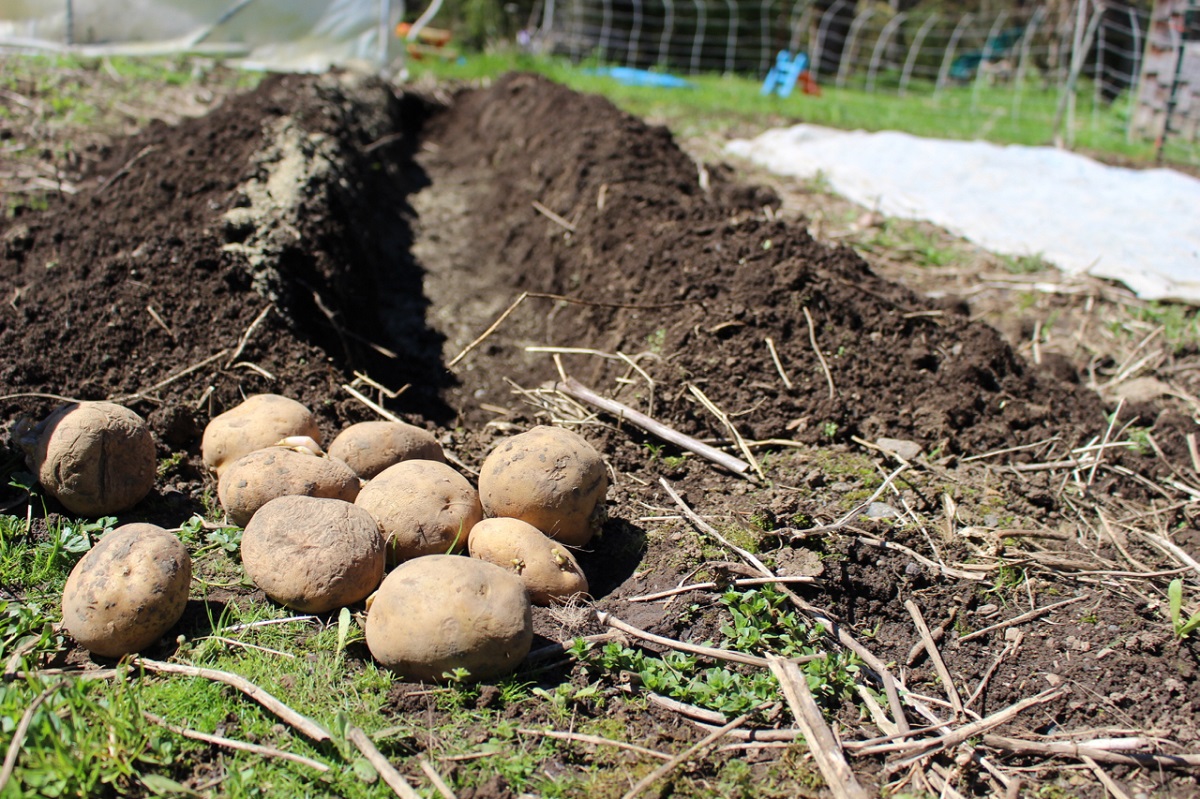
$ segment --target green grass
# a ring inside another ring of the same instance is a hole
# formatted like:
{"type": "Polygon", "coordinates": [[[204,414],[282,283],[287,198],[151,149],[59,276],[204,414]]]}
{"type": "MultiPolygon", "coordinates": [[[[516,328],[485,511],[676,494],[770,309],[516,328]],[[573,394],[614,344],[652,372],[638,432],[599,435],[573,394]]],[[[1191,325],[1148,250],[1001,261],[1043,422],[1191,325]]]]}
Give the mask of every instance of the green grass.
{"type": "MultiPolygon", "coordinates": [[[[671,89],[626,86],[604,76],[587,73],[593,62],[574,66],[564,59],[541,57],[510,51],[494,51],[469,55],[460,62],[413,62],[408,65],[414,74],[430,73],[441,78],[468,80],[491,78],[512,70],[535,71],[579,91],[601,94],[631,113],[668,125],[678,135],[689,136],[717,132],[752,132],[765,126],[798,121],[846,129],[893,130],[929,137],[970,140],[980,139],[1008,144],[1047,145],[1053,142],[1053,121],[1058,100],[1057,92],[1030,81],[1018,91],[1010,86],[949,86],[938,92],[932,84],[911,83],[904,97],[885,91],[867,92],[860,87],[823,85],[821,97],[809,97],[798,92],[787,98],[760,95],[761,76],[688,75],[691,88],[671,89]]],[[[1123,96],[1109,105],[1095,106],[1092,88],[1084,82],[1079,87],[1074,128],[1066,132],[1075,149],[1097,155],[1151,164],[1156,154],[1153,141],[1127,141],[1126,128],[1129,100],[1123,96]]],[[[1200,164],[1200,148],[1193,144],[1168,141],[1167,161],[1200,164]]]]}

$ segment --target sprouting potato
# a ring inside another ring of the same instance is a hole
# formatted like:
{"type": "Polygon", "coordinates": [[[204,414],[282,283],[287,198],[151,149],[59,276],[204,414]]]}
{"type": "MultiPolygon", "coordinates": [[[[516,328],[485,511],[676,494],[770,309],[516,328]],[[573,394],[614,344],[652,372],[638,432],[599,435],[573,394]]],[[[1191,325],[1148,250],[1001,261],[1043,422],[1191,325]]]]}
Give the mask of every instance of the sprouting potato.
{"type": "Polygon", "coordinates": [[[213,418],[205,428],[201,444],[203,463],[219,477],[229,464],[252,452],[279,444],[283,440],[293,436],[308,437],[320,446],[322,441],[321,434],[314,417],[309,409],[295,400],[275,394],[260,394],[251,396],[235,407],[213,418]]]}
{"type": "Polygon", "coordinates": [[[550,539],[533,526],[518,519],[499,517],[481,521],[472,528],[468,541],[471,556],[497,565],[519,576],[528,588],[533,604],[544,606],[567,601],[588,592],[588,582],[574,556],[565,544],[550,539]]]}

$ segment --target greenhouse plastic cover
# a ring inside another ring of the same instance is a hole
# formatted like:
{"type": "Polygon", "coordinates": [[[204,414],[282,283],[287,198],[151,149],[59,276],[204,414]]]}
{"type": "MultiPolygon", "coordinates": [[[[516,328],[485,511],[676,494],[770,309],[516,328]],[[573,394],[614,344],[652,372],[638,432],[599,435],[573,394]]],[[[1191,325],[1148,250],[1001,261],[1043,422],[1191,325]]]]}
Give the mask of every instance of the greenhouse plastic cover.
{"type": "MultiPolygon", "coordinates": [[[[243,66],[292,71],[321,71],[333,65],[362,61],[384,64],[390,56],[381,46],[396,46],[390,29],[404,4],[385,0],[72,0],[74,53],[167,54],[198,51],[238,57],[243,66]]],[[[63,49],[67,42],[67,0],[0,0],[0,45],[38,49],[63,49]]]]}
{"type": "Polygon", "coordinates": [[[929,139],[896,132],[847,132],[804,124],[765,132],[753,140],[736,140],[727,145],[728,152],[747,158],[777,174],[801,178],[823,175],[836,193],[888,216],[929,221],[992,251],[1009,255],[1039,256],[1068,273],[1082,273],[1122,282],[1142,298],[1200,303],[1200,180],[1169,169],[1136,170],[1107,166],[1076,154],[1048,147],[1002,146],[988,143],[929,139]]]}

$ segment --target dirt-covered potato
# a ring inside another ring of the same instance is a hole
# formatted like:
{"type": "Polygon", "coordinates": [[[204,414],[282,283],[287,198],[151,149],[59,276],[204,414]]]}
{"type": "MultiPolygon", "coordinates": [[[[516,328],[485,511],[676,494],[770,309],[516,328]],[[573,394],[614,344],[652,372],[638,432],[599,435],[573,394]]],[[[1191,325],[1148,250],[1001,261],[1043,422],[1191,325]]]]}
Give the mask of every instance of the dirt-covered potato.
{"type": "Polygon", "coordinates": [[[39,424],[21,434],[21,443],[25,447],[29,466],[47,492],[74,514],[96,517],[128,510],[142,500],[152,489],[156,475],[156,454],[153,439],[146,423],[138,414],[122,406],[107,402],[83,402],[62,406],[39,424]]]}
{"type": "Polygon", "coordinates": [[[483,520],[472,528],[468,540],[470,556],[495,564],[520,577],[527,587],[533,604],[544,606],[567,601],[578,595],[588,593],[588,583],[574,556],[565,545],[548,538],[535,527],[518,519],[499,517],[483,520]]]}
{"type": "Polygon", "coordinates": [[[258,509],[271,500],[283,496],[305,496],[338,499],[353,503],[360,489],[360,480],[349,467],[337,460],[284,447],[269,447],[248,454],[227,465],[218,482],[218,500],[234,524],[245,526],[258,509]]]}
{"type": "Polygon", "coordinates": [[[458,552],[465,548],[470,529],[484,517],[477,491],[463,476],[445,463],[425,460],[408,460],[387,468],[363,487],[355,502],[375,517],[387,542],[389,563],[394,564],[422,556],[458,552]]]}
{"type": "Polygon", "coordinates": [[[472,681],[493,680],[513,672],[530,650],[533,637],[531,606],[524,584],[516,576],[493,564],[465,557],[440,555],[411,559],[388,574],[370,604],[365,627],[367,645],[375,660],[410,681],[442,682],[457,669],[465,669],[472,681]]]}
{"type": "Polygon", "coordinates": [[[341,432],[328,447],[329,456],[343,461],[364,480],[372,479],[385,469],[397,463],[409,460],[428,460],[446,462],[441,445],[431,433],[424,429],[407,423],[386,421],[369,421],[352,425],[341,432]]]}
{"type": "Polygon", "coordinates": [[[364,600],[382,582],[385,566],[385,547],[377,522],[368,512],[347,501],[303,496],[285,496],[270,500],[261,507],[245,527],[241,545],[241,557],[248,577],[272,600],[305,613],[322,613],[364,600]]]}
{"type": "Polygon", "coordinates": [[[283,439],[294,436],[309,437],[319,445],[323,442],[312,411],[298,401],[276,394],[260,394],[251,396],[235,407],[213,418],[206,427],[202,436],[201,451],[204,464],[220,478],[226,466],[252,452],[276,445],[283,439]]]}
{"type": "Polygon", "coordinates": [[[573,547],[583,547],[598,532],[606,517],[604,501],[607,485],[607,472],[600,454],[580,435],[562,428],[539,426],[504,440],[484,459],[479,478],[479,493],[486,516],[518,518],[529,523],[551,538],[573,547]]]}
{"type": "Polygon", "coordinates": [[[151,645],[170,630],[182,617],[188,598],[192,569],[190,554],[176,536],[155,525],[135,522],[108,532],[76,565],[67,580],[62,602],[63,625],[73,638],[95,655],[116,658],[139,651],[151,645]]]}

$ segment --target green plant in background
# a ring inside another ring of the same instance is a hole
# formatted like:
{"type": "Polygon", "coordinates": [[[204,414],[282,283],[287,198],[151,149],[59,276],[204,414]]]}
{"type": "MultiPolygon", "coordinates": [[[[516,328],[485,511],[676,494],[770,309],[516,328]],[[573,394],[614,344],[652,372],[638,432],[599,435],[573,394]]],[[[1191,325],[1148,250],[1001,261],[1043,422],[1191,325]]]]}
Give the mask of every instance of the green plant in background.
{"type": "Polygon", "coordinates": [[[1179,639],[1186,638],[1193,632],[1200,628],[1200,612],[1196,612],[1185,620],[1182,613],[1183,595],[1183,581],[1177,578],[1169,584],[1167,593],[1170,619],[1175,636],[1179,639]]]}

